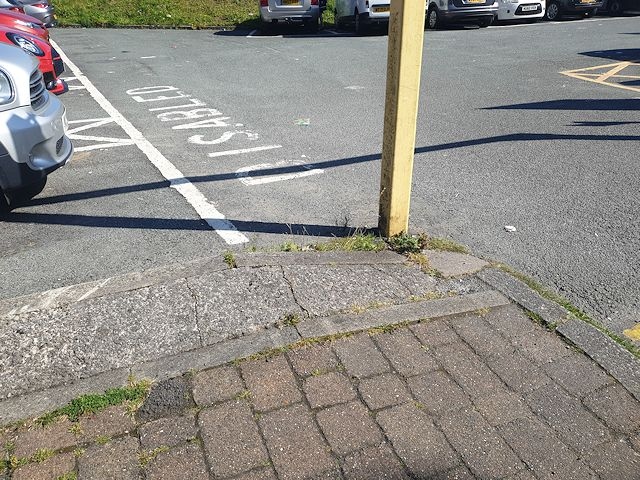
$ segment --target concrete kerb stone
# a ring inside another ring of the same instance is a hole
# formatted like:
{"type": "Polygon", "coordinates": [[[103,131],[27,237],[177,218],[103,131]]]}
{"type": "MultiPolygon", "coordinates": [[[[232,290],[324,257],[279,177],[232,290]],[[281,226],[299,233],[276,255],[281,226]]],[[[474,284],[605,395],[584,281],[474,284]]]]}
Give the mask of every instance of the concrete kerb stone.
{"type": "Polygon", "coordinates": [[[444,317],[472,311],[484,308],[491,308],[510,304],[509,300],[498,291],[488,291],[454,297],[426,301],[422,301],[369,310],[359,314],[341,314],[327,317],[303,319],[296,327],[302,338],[314,338],[368,329],[381,326],[406,322],[413,323],[423,319],[428,319],[444,317]]]}
{"type": "Polygon", "coordinates": [[[516,303],[539,316],[547,326],[552,326],[559,325],[569,320],[571,316],[569,312],[555,302],[545,299],[525,284],[511,275],[495,268],[480,271],[477,276],[492,287],[504,294],[516,303]]]}
{"type": "Polygon", "coordinates": [[[636,399],[640,401],[640,362],[631,353],[595,327],[579,320],[574,319],[557,328],[557,332],[569,341],[581,349],[623,385],[636,399]]]}

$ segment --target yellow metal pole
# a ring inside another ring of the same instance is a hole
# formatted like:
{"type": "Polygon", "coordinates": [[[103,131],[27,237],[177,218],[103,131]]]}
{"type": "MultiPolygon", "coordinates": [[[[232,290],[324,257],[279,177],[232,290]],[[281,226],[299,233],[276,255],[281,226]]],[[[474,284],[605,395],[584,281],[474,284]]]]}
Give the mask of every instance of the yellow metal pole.
{"type": "Polygon", "coordinates": [[[408,223],[416,127],[424,33],[425,11],[425,0],[391,0],[388,42],[388,59],[383,141],[379,220],[380,233],[386,237],[408,231],[408,223]]]}

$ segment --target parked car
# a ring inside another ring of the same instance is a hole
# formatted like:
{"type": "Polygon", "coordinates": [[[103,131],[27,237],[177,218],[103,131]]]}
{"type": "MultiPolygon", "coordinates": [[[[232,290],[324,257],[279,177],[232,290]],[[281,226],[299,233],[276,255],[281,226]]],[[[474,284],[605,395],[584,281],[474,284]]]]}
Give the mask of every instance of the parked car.
{"type": "Polygon", "coordinates": [[[584,16],[591,16],[595,15],[598,9],[602,6],[603,0],[547,0],[546,8],[544,18],[551,21],[557,20],[566,14],[584,16]]]}
{"type": "Polygon", "coordinates": [[[54,6],[47,0],[15,0],[24,11],[24,13],[40,20],[44,23],[47,28],[55,26],[57,23],[54,6]]]}
{"type": "Polygon", "coordinates": [[[263,27],[268,27],[279,24],[301,24],[313,31],[317,31],[322,24],[322,12],[326,4],[326,0],[259,0],[260,19],[263,27]]]}
{"type": "Polygon", "coordinates": [[[604,0],[602,7],[597,11],[601,12],[603,11],[612,16],[620,15],[626,12],[640,12],[640,0],[604,0]]]}
{"type": "Polygon", "coordinates": [[[17,12],[6,10],[0,10],[0,25],[9,28],[22,31],[41,38],[45,41],[49,42],[49,31],[45,28],[43,23],[33,17],[17,12]]]}
{"type": "Polygon", "coordinates": [[[7,211],[41,192],[46,183],[47,175],[63,165],[71,158],[73,151],[72,143],[66,135],[67,122],[64,105],[55,97],[49,94],[45,87],[43,77],[36,59],[19,48],[0,43],[0,210],[7,211]]]}
{"type": "Polygon", "coordinates": [[[499,0],[499,5],[496,19],[500,21],[529,21],[533,22],[544,17],[545,11],[545,0],[499,0]]]}
{"type": "Polygon", "coordinates": [[[0,11],[7,10],[18,12],[24,14],[24,10],[20,5],[17,0],[0,0],[0,11]]]}
{"type": "Polygon", "coordinates": [[[426,27],[430,29],[435,29],[446,23],[472,23],[476,24],[480,27],[487,27],[492,23],[498,11],[499,5],[497,0],[429,0],[427,16],[426,27]]]}
{"type": "Polygon", "coordinates": [[[27,33],[0,26],[0,43],[18,46],[39,60],[39,65],[44,77],[46,88],[54,94],[59,95],[68,91],[68,86],[59,76],[64,72],[64,64],[58,52],[47,42],[40,38],[27,33]]]}
{"type": "Polygon", "coordinates": [[[335,5],[335,22],[338,27],[343,27],[348,24],[354,25],[356,34],[361,35],[367,32],[370,27],[376,25],[388,26],[390,10],[390,0],[336,0],[335,5]]]}

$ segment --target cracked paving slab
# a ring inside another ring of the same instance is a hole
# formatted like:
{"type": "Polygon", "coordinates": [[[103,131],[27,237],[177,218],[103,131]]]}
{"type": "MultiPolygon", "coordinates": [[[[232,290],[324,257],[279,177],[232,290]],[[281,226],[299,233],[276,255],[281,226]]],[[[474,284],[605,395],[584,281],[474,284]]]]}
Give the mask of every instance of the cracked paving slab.
{"type": "Polygon", "coordinates": [[[204,345],[208,345],[239,336],[273,325],[286,315],[300,315],[304,312],[296,302],[289,284],[283,275],[281,267],[263,267],[261,268],[237,268],[190,279],[189,286],[197,301],[197,322],[204,345]]]}
{"type": "Polygon", "coordinates": [[[190,294],[185,279],[170,283],[141,289],[112,297],[103,297],[80,302],[68,307],[32,312],[11,319],[0,325],[0,366],[0,400],[6,398],[74,381],[111,370],[129,366],[135,363],[192,349],[200,346],[196,323],[193,298],[190,294]]]}
{"type": "Polygon", "coordinates": [[[436,282],[433,278],[423,273],[415,265],[362,265],[358,266],[340,265],[331,265],[327,266],[283,266],[284,272],[301,307],[312,316],[322,316],[353,307],[365,307],[378,303],[386,303],[393,304],[408,300],[412,295],[422,295],[434,290],[436,282]]]}

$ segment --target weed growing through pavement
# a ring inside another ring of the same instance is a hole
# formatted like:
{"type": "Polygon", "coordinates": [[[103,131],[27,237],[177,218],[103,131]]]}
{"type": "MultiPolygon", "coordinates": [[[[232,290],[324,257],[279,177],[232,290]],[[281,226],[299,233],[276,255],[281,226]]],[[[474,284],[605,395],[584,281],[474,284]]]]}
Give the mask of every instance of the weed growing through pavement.
{"type": "Polygon", "coordinates": [[[239,393],[236,397],[237,400],[251,401],[252,395],[251,391],[247,390],[243,390],[243,391],[239,393]]]}
{"type": "Polygon", "coordinates": [[[110,442],[112,438],[106,435],[101,435],[97,437],[95,441],[100,445],[104,445],[110,442]]]}
{"type": "Polygon", "coordinates": [[[237,268],[237,265],[235,256],[233,252],[227,251],[225,251],[223,255],[223,259],[226,264],[231,268],[237,268]]]}
{"type": "Polygon", "coordinates": [[[383,325],[371,328],[366,331],[371,336],[373,336],[385,333],[391,333],[401,328],[407,327],[410,323],[406,321],[401,323],[393,324],[383,325]]]}
{"type": "Polygon", "coordinates": [[[286,327],[291,326],[295,326],[299,324],[301,320],[300,315],[295,313],[290,313],[285,315],[284,315],[277,324],[277,326],[286,327]]]}
{"type": "Polygon", "coordinates": [[[48,459],[49,458],[51,458],[54,454],[53,450],[48,449],[44,448],[45,449],[38,449],[32,456],[30,460],[31,462],[36,463],[41,463],[48,459]]]}
{"type": "Polygon", "coordinates": [[[76,435],[80,435],[83,433],[81,424],[79,422],[75,422],[69,427],[68,431],[73,434],[76,435]]]}
{"type": "Polygon", "coordinates": [[[298,252],[302,250],[302,247],[297,244],[296,243],[291,241],[288,241],[280,245],[279,250],[283,252],[298,252]]]}
{"type": "Polygon", "coordinates": [[[402,254],[419,253],[421,250],[421,242],[419,237],[414,236],[407,233],[401,233],[388,238],[387,242],[390,248],[397,253],[402,254]]]}
{"type": "Polygon", "coordinates": [[[144,468],[160,454],[169,450],[169,447],[164,445],[156,448],[150,451],[144,451],[140,453],[138,457],[140,466],[144,468]]]}
{"type": "Polygon", "coordinates": [[[72,421],[77,421],[80,416],[87,413],[96,413],[105,409],[111,406],[125,404],[129,401],[131,407],[141,404],[147,395],[151,385],[149,381],[144,380],[136,382],[131,378],[129,385],[125,387],[114,388],[107,390],[102,394],[90,394],[81,396],[73,400],[65,406],[44,415],[36,419],[36,423],[42,426],[49,425],[62,416],[66,416],[72,421]]]}
{"type": "Polygon", "coordinates": [[[384,240],[370,233],[366,234],[361,232],[357,232],[352,235],[344,238],[335,238],[325,242],[316,244],[312,248],[317,251],[369,251],[376,252],[384,250],[386,246],[384,240]]]}
{"type": "Polygon", "coordinates": [[[74,456],[77,458],[81,457],[85,453],[85,449],[81,448],[76,448],[73,452],[74,456]]]}
{"type": "Polygon", "coordinates": [[[77,474],[74,472],[68,472],[61,476],[57,476],[56,480],[77,480],[77,474]]]}

